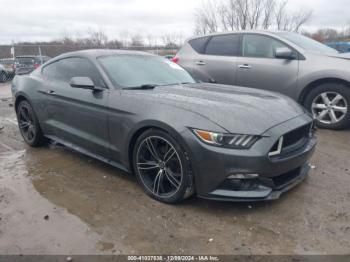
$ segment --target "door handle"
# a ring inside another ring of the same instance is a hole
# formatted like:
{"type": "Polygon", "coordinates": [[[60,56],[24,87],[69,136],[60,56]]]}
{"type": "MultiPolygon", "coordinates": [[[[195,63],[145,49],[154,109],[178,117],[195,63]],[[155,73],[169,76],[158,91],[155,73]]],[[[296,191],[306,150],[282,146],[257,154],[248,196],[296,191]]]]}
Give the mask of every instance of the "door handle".
{"type": "Polygon", "coordinates": [[[55,94],[55,91],[51,90],[49,90],[45,92],[50,95],[55,94]]]}
{"type": "Polygon", "coordinates": [[[244,65],[238,65],[238,68],[243,69],[252,69],[252,66],[247,64],[242,64],[244,65]]]}
{"type": "Polygon", "coordinates": [[[195,65],[199,65],[202,66],[207,64],[203,61],[199,61],[195,62],[197,64],[195,65]]]}

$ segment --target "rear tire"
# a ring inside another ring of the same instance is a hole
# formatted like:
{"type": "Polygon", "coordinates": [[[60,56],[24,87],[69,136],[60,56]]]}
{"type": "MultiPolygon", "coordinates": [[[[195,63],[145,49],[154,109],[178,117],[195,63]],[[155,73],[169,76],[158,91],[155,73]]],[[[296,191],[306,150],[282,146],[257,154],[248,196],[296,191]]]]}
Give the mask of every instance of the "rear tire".
{"type": "Polygon", "coordinates": [[[28,101],[24,100],[17,105],[16,111],[18,122],[19,128],[22,136],[25,142],[29,145],[33,147],[38,147],[44,144],[46,140],[43,134],[39,124],[38,120],[32,107],[28,101]]]}
{"type": "Polygon", "coordinates": [[[318,127],[327,129],[340,130],[349,127],[350,123],[350,88],[340,83],[326,83],[318,86],[312,90],[307,96],[305,100],[304,107],[312,113],[315,118],[318,127]]]}
{"type": "Polygon", "coordinates": [[[166,132],[156,129],[149,129],[142,134],[136,141],[133,152],[133,168],[139,183],[143,188],[147,195],[159,201],[169,204],[175,204],[193,195],[194,191],[192,175],[190,164],[185,152],[176,140],[166,132]]]}

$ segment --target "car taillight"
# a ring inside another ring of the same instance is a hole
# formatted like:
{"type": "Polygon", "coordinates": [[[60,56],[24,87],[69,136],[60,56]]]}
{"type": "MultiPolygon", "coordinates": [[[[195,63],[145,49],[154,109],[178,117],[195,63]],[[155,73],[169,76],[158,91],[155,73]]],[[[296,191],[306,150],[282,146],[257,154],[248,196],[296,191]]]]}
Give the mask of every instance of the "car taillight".
{"type": "Polygon", "coordinates": [[[174,57],[174,59],[173,57],[171,61],[175,63],[178,63],[179,62],[179,58],[178,57],[174,57]]]}
{"type": "Polygon", "coordinates": [[[40,67],[40,64],[34,64],[35,69],[36,69],[40,67]]]}

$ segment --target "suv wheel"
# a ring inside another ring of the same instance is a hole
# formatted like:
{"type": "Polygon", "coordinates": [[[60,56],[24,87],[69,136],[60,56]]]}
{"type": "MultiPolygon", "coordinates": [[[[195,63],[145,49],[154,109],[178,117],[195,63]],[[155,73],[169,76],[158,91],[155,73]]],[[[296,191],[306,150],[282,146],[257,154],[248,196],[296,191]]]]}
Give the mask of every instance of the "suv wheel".
{"type": "Polygon", "coordinates": [[[150,129],[141,135],[136,141],[133,153],[133,167],[138,181],[148,195],[157,200],[165,203],[172,204],[176,203],[190,196],[194,193],[190,164],[185,152],[180,146],[175,139],[165,132],[155,129],[150,129]]]}
{"type": "Polygon", "coordinates": [[[314,117],[317,121],[317,125],[322,128],[333,129],[344,129],[350,125],[350,89],[346,86],[342,84],[336,83],[325,83],[313,89],[307,96],[305,102],[305,107],[312,113],[314,117]]]}

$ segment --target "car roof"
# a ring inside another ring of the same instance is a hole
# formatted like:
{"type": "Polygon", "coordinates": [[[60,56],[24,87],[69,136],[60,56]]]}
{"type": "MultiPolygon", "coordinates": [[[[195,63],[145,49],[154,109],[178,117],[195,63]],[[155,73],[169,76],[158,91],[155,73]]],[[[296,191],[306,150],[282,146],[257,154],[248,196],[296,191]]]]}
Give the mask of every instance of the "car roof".
{"type": "Polygon", "coordinates": [[[187,40],[186,42],[188,42],[192,40],[204,37],[218,36],[222,35],[235,34],[258,34],[268,36],[279,39],[280,40],[287,44],[301,53],[305,53],[305,50],[300,47],[296,44],[287,39],[280,34],[283,33],[294,33],[292,32],[280,30],[242,30],[240,31],[229,31],[216,33],[199,36],[194,37],[187,40]]]}
{"type": "Polygon", "coordinates": [[[190,40],[195,39],[203,37],[217,36],[231,34],[235,34],[250,33],[254,33],[268,35],[274,35],[274,36],[279,33],[284,33],[288,31],[274,30],[240,30],[238,31],[228,31],[215,33],[203,35],[201,35],[187,39],[190,40]]]}
{"type": "Polygon", "coordinates": [[[90,49],[86,50],[83,50],[65,53],[60,55],[56,57],[52,60],[50,61],[56,61],[62,59],[76,56],[80,57],[84,57],[92,59],[95,59],[102,56],[124,55],[137,55],[152,56],[154,55],[146,52],[145,52],[129,50],[123,50],[103,49],[90,49]]]}

